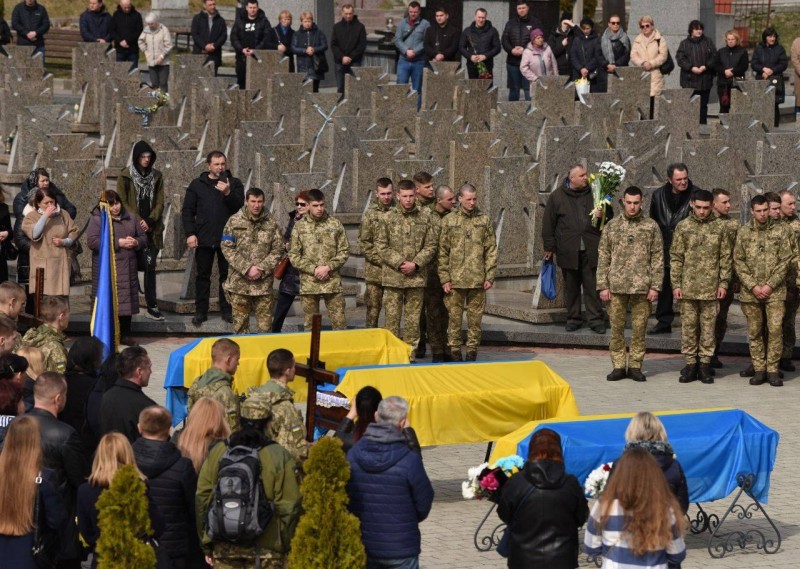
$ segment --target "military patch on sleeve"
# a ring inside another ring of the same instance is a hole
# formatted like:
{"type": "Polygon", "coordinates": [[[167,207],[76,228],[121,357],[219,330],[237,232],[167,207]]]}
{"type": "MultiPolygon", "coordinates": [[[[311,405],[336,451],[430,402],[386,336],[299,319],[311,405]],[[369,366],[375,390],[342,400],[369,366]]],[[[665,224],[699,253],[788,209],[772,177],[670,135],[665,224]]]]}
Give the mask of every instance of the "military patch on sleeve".
{"type": "Polygon", "coordinates": [[[223,235],[221,239],[224,242],[229,242],[235,244],[237,240],[235,236],[231,235],[223,235]]]}
{"type": "Polygon", "coordinates": [[[293,425],[291,429],[293,433],[295,433],[302,430],[302,426],[300,425],[293,425]]]}

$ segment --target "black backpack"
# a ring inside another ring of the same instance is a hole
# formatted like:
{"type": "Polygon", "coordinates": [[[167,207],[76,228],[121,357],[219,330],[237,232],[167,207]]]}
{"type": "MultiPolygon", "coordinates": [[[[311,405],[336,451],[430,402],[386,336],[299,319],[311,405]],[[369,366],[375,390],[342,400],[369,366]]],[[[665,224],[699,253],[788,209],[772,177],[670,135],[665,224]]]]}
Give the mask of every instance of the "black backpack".
{"type": "Polygon", "coordinates": [[[274,505],[266,496],[261,478],[261,462],[258,455],[260,449],[243,446],[228,447],[220,460],[217,478],[207,516],[208,534],[212,539],[241,544],[251,544],[264,532],[273,515],[274,505]]]}

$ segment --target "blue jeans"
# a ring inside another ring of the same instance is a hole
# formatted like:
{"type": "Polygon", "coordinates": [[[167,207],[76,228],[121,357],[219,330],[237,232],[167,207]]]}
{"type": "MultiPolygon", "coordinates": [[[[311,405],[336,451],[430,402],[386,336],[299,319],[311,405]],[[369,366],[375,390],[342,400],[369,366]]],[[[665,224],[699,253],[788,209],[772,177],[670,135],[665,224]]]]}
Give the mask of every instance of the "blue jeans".
{"type": "Polygon", "coordinates": [[[418,110],[421,105],[421,92],[422,88],[423,72],[426,64],[425,60],[408,61],[402,57],[398,60],[397,69],[397,84],[407,84],[410,77],[412,87],[418,94],[418,110]]]}
{"type": "Polygon", "coordinates": [[[36,47],[33,52],[32,55],[37,55],[35,54],[40,53],[42,54],[42,58],[43,66],[45,65],[45,47],[43,46],[39,46],[41,47],[36,47]]]}
{"type": "Polygon", "coordinates": [[[519,101],[520,99],[519,91],[522,90],[526,101],[530,101],[530,83],[522,74],[519,66],[507,64],[507,85],[509,89],[508,101],[519,101]]]}
{"type": "Polygon", "coordinates": [[[125,54],[121,54],[118,50],[115,57],[117,62],[130,62],[131,64],[130,70],[132,71],[138,67],[139,55],[138,51],[125,54]]]}
{"type": "Polygon", "coordinates": [[[418,557],[410,557],[412,558],[390,559],[382,559],[368,558],[366,569],[419,569],[419,561],[418,557]]]}

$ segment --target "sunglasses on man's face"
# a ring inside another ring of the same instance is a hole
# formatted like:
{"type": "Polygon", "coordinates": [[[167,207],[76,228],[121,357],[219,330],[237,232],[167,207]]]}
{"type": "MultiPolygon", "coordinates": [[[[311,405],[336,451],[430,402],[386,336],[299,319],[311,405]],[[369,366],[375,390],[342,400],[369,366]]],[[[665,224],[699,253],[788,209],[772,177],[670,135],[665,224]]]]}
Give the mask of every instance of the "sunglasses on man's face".
{"type": "Polygon", "coordinates": [[[608,25],[617,26],[615,25],[619,25],[622,23],[619,21],[613,21],[608,23],[610,24],[608,25]]]}

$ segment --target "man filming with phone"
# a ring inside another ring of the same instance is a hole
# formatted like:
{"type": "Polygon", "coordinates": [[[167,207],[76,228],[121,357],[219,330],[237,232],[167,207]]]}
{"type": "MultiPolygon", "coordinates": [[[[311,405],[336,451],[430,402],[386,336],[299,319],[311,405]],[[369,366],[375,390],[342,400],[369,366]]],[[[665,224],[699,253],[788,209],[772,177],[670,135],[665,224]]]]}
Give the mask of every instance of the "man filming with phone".
{"type": "Polygon", "coordinates": [[[208,172],[203,173],[188,185],[182,209],[182,220],[188,248],[194,249],[194,260],[196,264],[196,308],[192,323],[197,327],[207,320],[208,315],[211,279],[214,256],[217,258],[220,282],[219,291],[219,304],[222,319],[226,322],[232,322],[232,309],[226,298],[222,285],[227,278],[228,264],[220,247],[224,228],[229,217],[241,209],[244,204],[244,190],[242,182],[233,176],[227,168],[226,156],[221,151],[215,150],[207,155],[208,172]]]}

